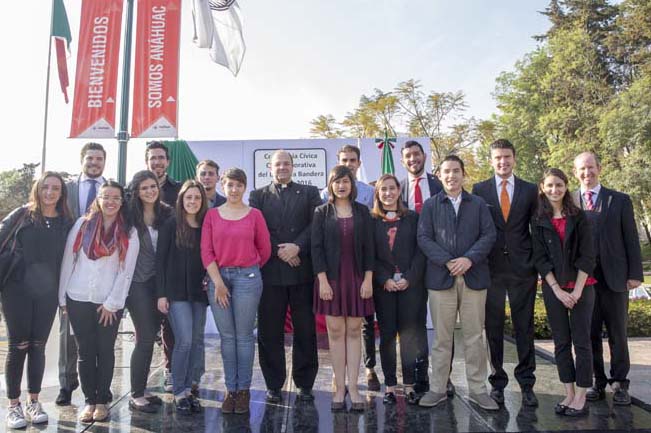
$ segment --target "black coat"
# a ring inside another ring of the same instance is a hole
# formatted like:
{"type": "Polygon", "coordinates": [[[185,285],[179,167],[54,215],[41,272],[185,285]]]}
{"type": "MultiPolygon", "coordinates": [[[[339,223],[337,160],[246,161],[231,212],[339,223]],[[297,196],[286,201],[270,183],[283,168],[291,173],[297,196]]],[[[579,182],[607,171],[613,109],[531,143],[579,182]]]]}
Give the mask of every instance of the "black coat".
{"type": "Polygon", "coordinates": [[[401,217],[397,224],[397,231],[395,237],[393,250],[390,251],[387,234],[388,224],[380,218],[373,218],[374,226],[375,256],[374,283],[376,287],[383,288],[386,281],[392,278],[396,267],[402,272],[404,278],[409,281],[410,287],[422,288],[425,262],[425,257],[418,246],[417,241],[418,215],[412,211],[408,211],[407,215],[401,217]]]}
{"type": "Polygon", "coordinates": [[[182,185],[181,183],[174,180],[168,175],[165,182],[161,187],[161,193],[160,197],[161,201],[167,204],[173,208],[175,208],[178,195],[182,185]]]}
{"type": "Polygon", "coordinates": [[[165,297],[170,301],[187,301],[207,303],[206,293],[203,289],[203,279],[206,273],[201,260],[200,249],[200,228],[196,230],[195,247],[190,249],[186,248],[179,248],[176,243],[176,217],[171,217],[159,228],[156,255],[156,284],[158,297],[165,297]]]}
{"type": "MultiPolygon", "coordinates": [[[[439,179],[435,176],[427,172],[427,177],[430,194],[431,197],[437,194],[444,189],[439,179]]],[[[402,179],[400,184],[401,198],[406,207],[408,206],[409,192],[409,177],[402,179]]],[[[424,202],[429,197],[423,197],[424,202]]]]}
{"type": "Polygon", "coordinates": [[[530,223],[537,205],[537,193],[538,189],[536,185],[515,177],[513,196],[508,218],[505,222],[501,209],[500,201],[497,193],[495,177],[489,179],[474,185],[472,193],[481,197],[486,201],[496,228],[496,241],[489,256],[489,263],[492,276],[502,274],[514,274],[524,277],[530,276],[536,273],[535,267],[533,263],[533,249],[530,231],[530,223]]]}
{"type": "MultiPolygon", "coordinates": [[[[643,281],[643,270],[639,237],[635,221],[633,207],[630,197],[625,194],[602,186],[598,199],[601,204],[601,211],[596,226],[593,231],[598,247],[596,253],[598,262],[605,280],[599,283],[605,283],[610,290],[618,292],[623,292],[627,291],[626,281],[630,279],[643,281]]],[[[573,197],[578,206],[582,206],[579,197],[579,191],[574,191],[573,197]]]]}
{"type": "MultiPolygon", "coordinates": [[[[311,248],[314,276],[325,271],[329,280],[337,280],[339,275],[339,269],[341,254],[341,250],[338,221],[334,204],[326,203],[316,208],[312,225],[311,248]]],[[[355,202],[352,203],[354,231],[354,247],[355,261],[358,272],[362,274],[367,271],[374,271],[374,254],[373,223],[368,208],[364,205],[355,202]]]]}
{"type": "Polygon", "coordinates": [[[534,251],[534,261],[537,271],[543,279],[550,272],[552,272],[561,288],[571,281],[576,281],[579,269],[591,276],[595,266],[595,257],[591,226],[584,212],[580,211],[576,216],[568,216],[566,222],[565,239],[562,244],[559,236],[553,226],[550,218],[546,216],[541,217],[535,216],[532,222],[533,230],[532,234],[534,251]]]}
{"type": "Polygon", "coordinates": [[[249,198],[249,205],[260,210],[264,217],[270,234],[272,250],[271,259],[262,267],[262,275],[265,285],[278,285],[282,286],[308,283],[313,281],[312,264],[310,255],[311,249],[311,226],[315,208],[321,204],[319,191],[315,186],[303,185],[291,181],[283,192],[284,200],[273,183],[267,186],[251,191],[249,198]],[[278,257],[278,246],[282,243],[294,243],[300,247],[299,257],[302,263],[296,267],[292,267],[278,257]]]}

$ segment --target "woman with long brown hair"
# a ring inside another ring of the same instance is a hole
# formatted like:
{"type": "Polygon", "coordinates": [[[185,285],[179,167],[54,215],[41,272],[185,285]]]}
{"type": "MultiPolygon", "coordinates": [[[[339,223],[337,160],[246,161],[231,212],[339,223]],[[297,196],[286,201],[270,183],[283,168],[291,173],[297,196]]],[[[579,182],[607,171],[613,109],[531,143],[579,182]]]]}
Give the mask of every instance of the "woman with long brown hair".
{"type": "Polygon", "coordinates": [[[543,279],[543,296],[554,343],[554,353],[560,380],[565,385],[566,397],[554,407],[557,414],[575,417],[587,415],[586,392],[592,385],[592,352],[590,335],[592,315],[595,297],[593,285],[597,281],[590,276],[595,266],[595,255],[590,224],[583,211],[574,204],[568,189],[568,178],[560,169],[552,168],[546,170],[539,184],[538,208],[532,224],[533,252],[535,266],[543,279]],[[571,355],[574,346],[575,358],[571,355]]]}
{"type": "Polygon", "coordinates": [[[174,399],[176,411],[185,415],[201,412],[201,406],[198,399],[191,393],[193,381],[197,376],[196,369],[203,365],[199,358],[203,356],[203,341],[206,316],[207,298],[203,286],[205,271],[201,259],[201,228],[207,209],[207,200],[204,188],[198,181],[188,180],[182,186],[177,199],[175,215],[167,220],[161,229],[157,254],[157,276],[158,308],[161,313],[167,314],[175,337],[175,342],[171,365],[174,399]]]}
{"type": "Polygon", "coordinates": [[[33,185],[28,204],[13,211],[0,224],[0,244],[5,246],[4,251],[11,251],[21,257],[2,290],[2,307],[7,326],[8,344],[5,373],[9,403],[6,419],[8,428],[22,428],[28,424],[19,401],[24,364],[27,357],[27,381],[29,396],[26,406],[26,416],[34,424],[48,422],[48,417],[38,401],[45,368],[45,346],[57,311],[59,273],[67,234],[72,224],[72,218],[66,203],[66,188],[63,178],[57,173],[46,170],[33,185]]]}
{"type": "Polygon", "coordinates": [[[118,328],[138,257],[139,243],[137,230],[131,228],[126,217],[125,195],[123,187],[115,181],[107,181],[100,187],[97,197],[86,216],[79,218],[68,235],[61,271],[59,287],[59,303],[63,314],[68,314],[79,350],[79,375],[86,404],[79,417],[82,424],[105,420],[109,417],[110,387],[113,376],[115,357],[114,349],[118,328]]]}

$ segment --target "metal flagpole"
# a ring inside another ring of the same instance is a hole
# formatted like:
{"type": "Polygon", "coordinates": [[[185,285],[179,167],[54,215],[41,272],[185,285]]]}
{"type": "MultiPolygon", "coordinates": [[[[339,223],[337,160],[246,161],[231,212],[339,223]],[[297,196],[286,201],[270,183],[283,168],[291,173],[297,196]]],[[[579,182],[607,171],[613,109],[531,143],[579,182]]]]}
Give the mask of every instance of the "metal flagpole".
{"type": "Polygon", "coordinates": [[[128,126],[130,87],[131,53],[133,18],[133,6],[134,0],[127,0],[127,13],[125,27],[125,41],[123,57],[122,85],[120,119],[119,130],[117,136],[119,144],[118,163],[118,182],[123,185],[126,185],[126,158],[127,144],[129,139],[128,126]]]}
{"type": "Polygon", "coordinates": [[[54,0],[52,0],[51,15],[51,24],[49,34],[48,54],[47,69],[46,80],[45,101],[44,116],[43,137],[41,161],[41,174],[45,171],[46,155],[47,129],[48,120],[49,98],[50,74],[51,65],[52,37],[54,18],[53,11],[54,13],[54,0]]]}

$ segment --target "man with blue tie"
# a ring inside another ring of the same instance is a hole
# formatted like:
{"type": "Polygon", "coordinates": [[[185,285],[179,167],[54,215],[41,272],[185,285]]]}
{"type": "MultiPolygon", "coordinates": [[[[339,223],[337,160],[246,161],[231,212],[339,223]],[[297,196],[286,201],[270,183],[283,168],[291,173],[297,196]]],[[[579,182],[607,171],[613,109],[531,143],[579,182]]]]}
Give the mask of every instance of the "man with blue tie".
{"type": "MultiPolygon", "coordinates": [[[[95,199],[100,186],[106,181],[103,175],[106,159],[106,152],[101,144],[90,142],[84,145],[81,150],[81,174],[75,179],[66,184],[68,194],[67,199],[68,206],[75,219],[85,215],[95,199]]],[[[77,346],[74,338],[71,334],[68,316],[60,313],[59,348],[59,360],[58,365],[59,373],[60,391],[55,401],[58,406],[70,405],[72,393],[79,385],[77,370],[77,346]]]]}

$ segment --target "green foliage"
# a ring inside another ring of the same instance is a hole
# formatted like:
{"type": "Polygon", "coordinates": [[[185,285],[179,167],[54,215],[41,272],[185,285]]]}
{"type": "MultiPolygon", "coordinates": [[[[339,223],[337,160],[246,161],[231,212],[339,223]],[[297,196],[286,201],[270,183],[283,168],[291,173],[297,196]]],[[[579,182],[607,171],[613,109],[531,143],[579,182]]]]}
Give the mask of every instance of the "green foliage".
{"type": "MultiPolygon", "coordinates": [[[[629,310],[628,333],[628,337],[651,337],[651,301],[643,300],[634,300],[629,303],[629,310]]],[[[547,317],[546,310],[540,293],[535,302],[534,313],[534,339],[552,339],[552,334],[547,317]]],[[[505,328],[505,334],[514,336],[513,326],[510,313],[510,309],[507,303],[506,311],[505,328]]]]}
{"type": "Polygon", "coordinates": [[[22,169],[16,169],[0,172],[0,219],[4,218],[12,210],[27,203],[34,179],[35,171],[38,164],[23,164],[22,169]]]}

